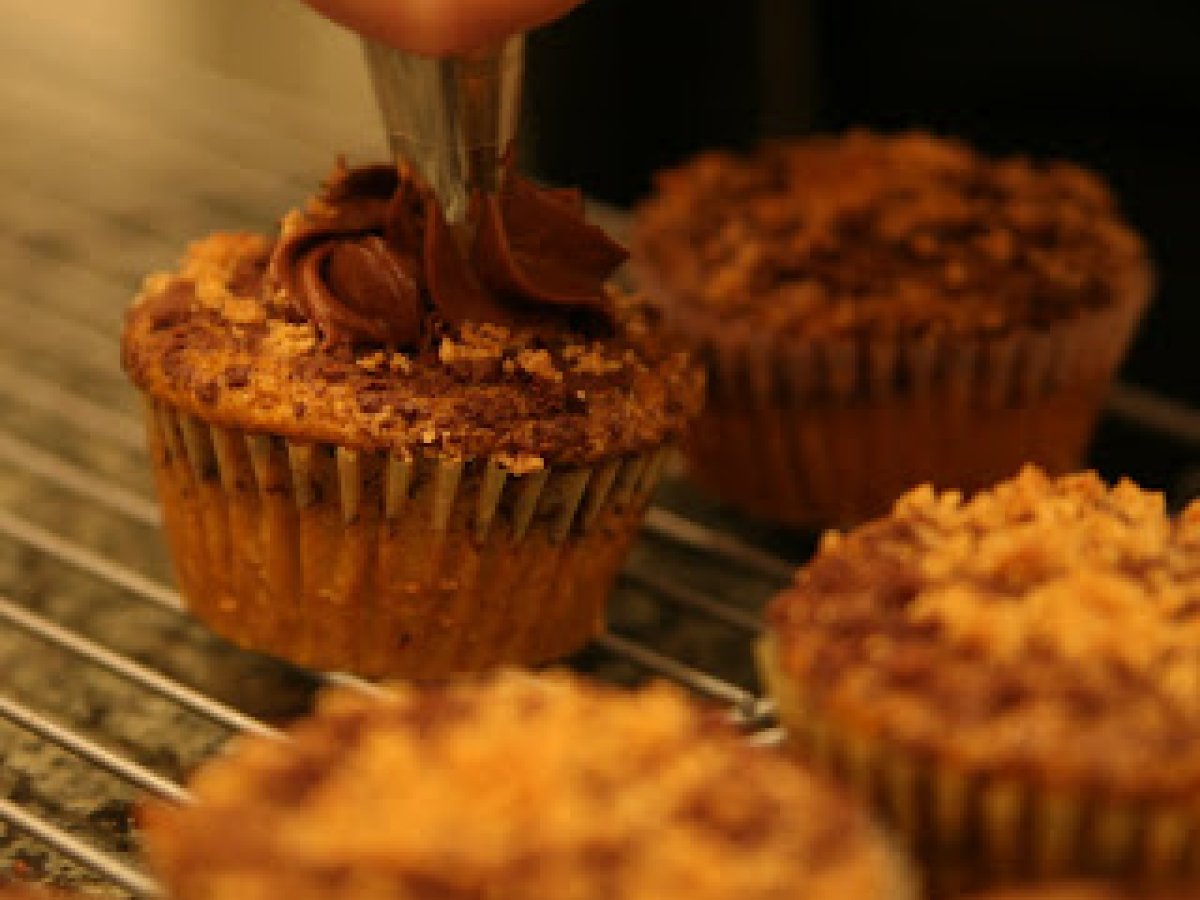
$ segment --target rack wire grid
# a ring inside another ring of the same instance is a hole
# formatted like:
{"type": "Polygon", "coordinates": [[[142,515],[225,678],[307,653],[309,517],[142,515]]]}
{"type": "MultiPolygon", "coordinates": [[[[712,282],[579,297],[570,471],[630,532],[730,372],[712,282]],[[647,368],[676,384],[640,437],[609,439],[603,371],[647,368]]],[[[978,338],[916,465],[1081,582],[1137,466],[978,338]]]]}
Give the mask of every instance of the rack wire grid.
{"type": "MultiPolygon", "coordinates": [[[[159,888],[137,867],[130,808],[140,794],[186,804],[185,774],[237,733],[279,735],[278,725],[306,710],[316,689],[330,683],[373,689],[349,676],[305,671],[229,646],[180,613],[158,527],[136,398],[119,369],[117,341],[123,309],[144,272],[169,267],[188,239],[217,228],[263,229],[308,191],[338,148],[360,148],[365,127],[245,79],[229,77],[129,31],[64,21],[59,8],[7,4],[0,54],[16,77],[0,77],[0,124],[15,140],[0,141],[0,175],[6,203],[0,217],[0,728],[0,866],[23,878],[74,884],[101,895],[157,897],[159,888]],[[118,57],[124,65],[95,65],[118,57]]],[[[613,595],[609,632],[568,662],[581,671],[624,684],[664,676],[726,706],[754,741],[776,740],[770,704],[759,697],[750,652],[762,605],[812,548],[812,537],[771,531],[739,519],[668,478],[613,595]]],[[[1097,451],[1101,464],[1114,471],[1130,445],[1156,447],[1145,463],[1147,473],[1173,473],[1178,497],[1196,487],[1195,476],[1176,475],[1200,447],[1200,414],[1126,386],[1117,391],[1097,451]]],[[[149,9],[154,0],[122,0],[112,10],[149,9]]]]}

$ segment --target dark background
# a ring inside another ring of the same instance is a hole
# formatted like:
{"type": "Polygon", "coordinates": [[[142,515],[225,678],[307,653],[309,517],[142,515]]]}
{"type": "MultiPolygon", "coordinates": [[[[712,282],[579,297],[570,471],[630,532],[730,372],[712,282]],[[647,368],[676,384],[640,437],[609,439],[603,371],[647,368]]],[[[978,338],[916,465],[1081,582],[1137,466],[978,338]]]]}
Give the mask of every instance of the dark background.
{"type": "Polygon", "coordinates": [[[526,145],[533,169],[553,181],[581,184],[595,196],[625,205],[647,192],[651,173],[705,147],[747,148],[763,136],[839,130],[859,124],[887,130],[920,127],[967,138],[986,151],[1071,158],[1099,170],[1111,180],[1131,221],[1147,237],[1159,268],[1160,291],[1123,373],[1126,379],[1200,406],[1200,310],[1200,264],[1193,248],[1200,184],[1195,172],[1200,146],[1193,123],[1200,106],[1200,5],[1181,1],[1084,0],[957,0],[591,0],[565,19],[531,37],[526,95],[526,145]]]}

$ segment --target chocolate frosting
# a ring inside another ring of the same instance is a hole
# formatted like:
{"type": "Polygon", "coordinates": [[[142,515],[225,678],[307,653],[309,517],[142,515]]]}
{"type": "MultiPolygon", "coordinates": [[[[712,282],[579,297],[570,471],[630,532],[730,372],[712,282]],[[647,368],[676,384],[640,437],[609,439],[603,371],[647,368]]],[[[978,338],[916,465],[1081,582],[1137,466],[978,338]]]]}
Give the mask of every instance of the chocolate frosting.
{"type": "Polygon", "coordinates": [[[545,330],[591,320],[611,328],[612,308],[603,283],[626,258],[626,250],[584,219],[582,197],[577,191],[542,189],[508,169],[497,195],[474,195],[469,219],[474,240],[465,254],[431,191],[405,171],[387,164],[350,169],[340,165],[322,194],[280,238],[271,257],[266,282],[269,291],[282,295],[292,312],[317,326],[323,346],[374,343],[415,350],[437,333],[439,321],[455,327],[471,322],[545,330]]]}

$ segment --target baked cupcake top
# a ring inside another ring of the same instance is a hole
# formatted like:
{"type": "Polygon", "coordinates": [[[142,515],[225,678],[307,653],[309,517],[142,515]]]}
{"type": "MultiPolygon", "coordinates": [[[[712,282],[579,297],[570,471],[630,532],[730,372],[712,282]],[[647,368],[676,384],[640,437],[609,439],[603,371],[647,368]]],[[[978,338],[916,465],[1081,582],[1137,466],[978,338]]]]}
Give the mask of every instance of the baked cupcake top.
{"type": "Polygon", "coordinates": [[[470,898],[488,896],[552,900],[705,898],[876,898],[908,895],[898,865],[861,812],[785,759],[749,745],[714,714],[699,710],[674,689],[659,685],[629,694],[557,673],[544,677],[505,672],[482,682],[424,689],[401,687],[382,701],[344,692],[327,695],[314,718],[293,729],[290,742],[243,740],[232,754],[207,764],[193,781],[196,804],[180,809],[150,808],[147,824],[150,855],[179,900],[266,896],[327,897],[470,898]]]}
{"type": "Polygon", "coordinates": [[[633,245],[640,273],[675,315],[714,317],[728,324],[813,336],[1002,334],[1016,326],[1042,326],[1121,302],[1145,302],[1151,271],[1142,243],[1119,216],[1111,194],[1098,177],[1066,162],[1035,164],[1023,158],[988,159],[959,142],[916,132],[887,137],[855,130],[841,137],[819,137],[766,144],[750,157],[711,151],[657,177],[656,194],[637,211],[633,245]]]}
{"type": "Polygon", "coordinates": [[[1200,502],[1173,519],[1167,514],[1163,498],[1125,481],[1109,488],[1093,473],[1052,479],[1031,466],[1013,479],[968,500],[923,486],[900,498],[891,514],[844,535],[832,531],[789,589],[771,603],[769,620],[777,668],[813,707],[864,732],[972,771],[1018,772],[1051,782],[1101,785],[1117,794],[1191,796],[1200,782],[1200,502]]]}
{"type": "Polygon", "coordinates": [[[339,165],[318,198],[286,216],[275,239],[248,234],[216,234],[190,247],[179,272],[151,275],[127,315],[122,359],[134,382],[152,395],[218,424],[404,454],[431,452],[466,457],[495,455],[513,471],[537,470],[546,462],[583,463],[656,445],[676,434],[699,404],[700,385],[686,359],[658,342],[639,303],[610,291],[604,282],[625,252],[585,219],[577,192],[542,190],[510,172],[498,197],[477,198],[472,212],[473,241],[447,225],[433,196],[408,173],[388,165],[350,169],[339,165]]]}

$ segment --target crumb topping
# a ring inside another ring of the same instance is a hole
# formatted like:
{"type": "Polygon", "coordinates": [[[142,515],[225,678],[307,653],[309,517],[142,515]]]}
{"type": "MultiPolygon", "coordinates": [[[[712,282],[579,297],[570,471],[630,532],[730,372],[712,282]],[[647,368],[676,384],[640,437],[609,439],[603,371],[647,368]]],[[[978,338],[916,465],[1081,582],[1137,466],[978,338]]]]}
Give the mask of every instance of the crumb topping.
{"type": "MultiPolygon", "coordinates": [[[[1068,477],[1055,482],[1031,468],[1014,480],[965,502],[953,492],[938,496],[928,487],[906,496],[896,508],[895,517],[915,523],[913,542],[924,584],[906,611],[914,623],[934,622],[949,640],[980,648],[1001,659],[1019,658],[1036,646],[1051,646],[1067,660],[1078,662],[1100,655],[1140,671],[1200,649],[1200,505],[1175,523],[1168,517],[1162,495],[1142,491],[1126,479],[1110,490],[1093,473],[1068,477]]],[[[1199,685],[1192,684],[1185,695],[1193,698],[1199,685]]]]}
{"type": "Polygon", "coordinates": [[[244,741],[233,755],[209,764],[194,782],[195,806],[158,812],[150,822],[149,845],[155,859],[184,889],[180,899],[225,897],[206,886],[236,882],[246,890],[270,882],[279,897],[315,884],[328,885],[326,897],[362,896],[365,883],[398,898],[477,897],[500,890],[504,897],[649,900],[673,897],[752,899],[802,894],[812,898],[903,896],[893,861],[862,814],[787,761],[756,749],[666,685],[626,694],[556,674],[541,679],[509,672],[481,684],[422,689],[400,687],[382,702],[347,692],[325,696],[317,716],[293,730],[293,742],[244,741]]]}
{"type": "MultiPolygon", "coordinates": [[[[900,334],[999,334],[1016,325],[1047,325],[1085,310],[1105,308],[1132,292],[1148,292],[1149,265],[1141,242],[1121,219],[1112,196],[1098,177],[1068,162],[1034,163],[1023,158],[989,159],[956,141],[915,133],[887,137],[856,130],[843,136],[770,143],[748,158],[712,151],[658,177],[656,195],[638,211],[633,250],[643,272],[671,295],[727,321],[813,335],[900,334]]],[[[688,312],[669,303],[675,316],[688,312]]]]}
{"type": "Polygon", "coordinates": [[[295,317],[290,302],[265,288],[264,272],[274,244],[258,235],[217,234],[191,245],[179,271],[150,276],[127,314],[122,360],[136,385],[214,424],[282,434],[291,438],[407,453],[419,448],[468,458],[494,454],[516,460],[525,471],[550,463],[585,464],[617,454],[639,452],[675,438],[701,404],[701,378],[685,356],[662,342],[642,321],[647,312],[637,299],[610,293],[616,332],[602,337],[564,326],[524,328],[485,323],[442,324],[426,345],[404,349],[373,343],[324,347],[314,323],[295,317]]]}
{"type": "Polygon", "coordinates": [[[966,500],[959,493],[917,488],[898,501],[891,515],[845,535],[831,533],[790,590],[773,602],[771,618],[787,670],[816,685],[829,682],[829,702],[854,704],[874,691],[880,727],[896,727],[917,743],[930,741],[976,761],[1004,758],[1050,766],[1069,765],[1113,772],[1141,786],[1167,781],[1200,783],[1200,752],[1178,748],[1200,742],[1200,502],[1172,519],[1161,496],[1125,480],[1110,488],[1092,472],[1053,479],[1031,466],[1015,478],[966,500]]]}

